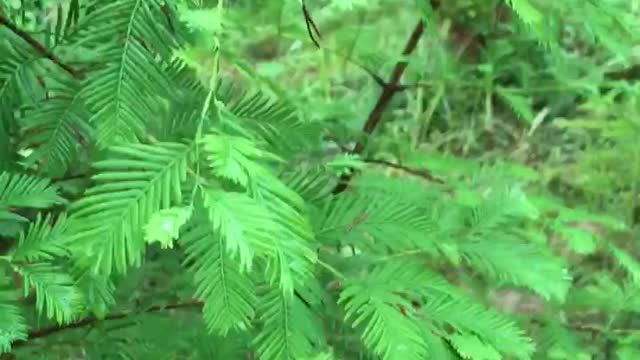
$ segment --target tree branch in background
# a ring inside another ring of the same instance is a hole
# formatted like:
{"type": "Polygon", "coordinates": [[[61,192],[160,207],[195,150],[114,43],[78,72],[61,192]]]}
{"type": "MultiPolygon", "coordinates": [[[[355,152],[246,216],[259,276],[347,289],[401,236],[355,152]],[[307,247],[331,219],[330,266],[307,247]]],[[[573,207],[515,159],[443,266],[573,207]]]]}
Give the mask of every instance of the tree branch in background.
{"type": "Polygon", "coordinates": [[[84,79],[85,76],[68,65],[64,64],[60,59],[36,40],[30,35],[26,32],[20,29],[14,24],[6,18],[0,15],[0,25],[3,25],[34,48],[36,50],[45,57],[64,70],[75,78],[80,80],[84,79]]]}
{"type": "MultiPolygon", "coordinates": [[[[381,119],[385,109],[397,91],[404,89],[399,84],[400,79],[409,63],[403,60],[396,63],[390,77],[389,81],[384,83],[382,87],[382,91],[375,105],[369,114],[363,128],[363,132],[368,135],[374,131],[381,119]]],[[[424,22],[420,20],[412,32],[409,38],[402,54],[406,56],[410,55],[415,50],[416,46],[424,31],[424,22]]],[[[333,194],[342,193],[346,188],[352,176],[353,170],[347,174],[341,176],[339,183],[334,189],[333,194]]],[[[358,142],[351,153],[356,154],[361,154],[364,149],[364,143],[358,142]]]]}
{"type": "Polygon", "coordinates": [[[137,314],[158,312],[166,310],[190,308],[201,308],[204,304],[202,301],[194,300],[188,302],[165,305],[154,305],[140,312],[134,312],[134,311],[115,313],[110,314],[101,319],[92,316],[64,325],[60,325],[29,331],[27,340],[22,341],[18,341],[12,344],[13,349],[14,348],[28,345],[28,342],[38,338],[46,337],[59,332],[89,326],[102,321],[115,320],[123,319],[137,314]]]}
{"type": "MultiPolygon", "coordinates": [[[[167,310],[196,308],[200,308],[205,304],[201,301],[197,300],[187,301],[187,302],[164,305],[154,305],[140,312],[131,311],[115,313],[110,314],[101,319],[91,316],[66,325],[49,327],[40,329],[36,329],[29,332],[27,340],[14,342],[12,345],[13,348],[28,346],[30,341],[40,338],[46,337],[66,330],[71,330],[93,325],[101,321],[118,320],[124,319],[128,317],[140,314],[160,312],[167,310]]],[[[596,334],[604,332],[604,330],[596,326],[580,324],[569,325],[576,330],[590,332],[596,334]]],[[[640,329],[613,329],[609,331],[615,333],[639,333],[640,329]]]]}

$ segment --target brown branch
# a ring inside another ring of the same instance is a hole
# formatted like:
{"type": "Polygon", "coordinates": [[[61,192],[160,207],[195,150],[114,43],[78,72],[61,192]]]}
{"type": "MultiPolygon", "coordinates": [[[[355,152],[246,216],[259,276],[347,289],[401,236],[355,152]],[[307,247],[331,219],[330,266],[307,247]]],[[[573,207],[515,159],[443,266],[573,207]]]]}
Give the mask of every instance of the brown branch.
{"type": "Polygon", "coordinates": [[[12,344],[13,349],[14,348],[28,345],[29,341],[39,338],[45,337],[62,331],[80,328],[91,325],[103,321],[123,319],[136,314],[145,313],[150,313],[173,309],[194,308],[199,308],[203,306],[203,301],[193,300],[188,302],[165,305],[154,305],[140,312],[128,311],[129,312],[112,313],[101,319],[92,316],[84,318],[72,323],[64,325],[58,325],[40,329],[29,331],[27,340],[18,341],[12,344]]]}
{"type": "Polygon", "coordinates": [[[396,164],[389,161],[378,159],[364,159],[363,161],[367,163],[376,164],[395,169],[400,170],[404,172],[421,178],[429,181],[434,182],[441,184],[445,184],[444,180],[434,175],[430,172],[425,170],[417,169],[406,166],[400,164],[396,164]]]}
{"type": "Polygon", "coordinates": [[[20,29],[14,24],[6,18],[0,15],[0,25],[4,25],[11,31],[30,45],[41,54],[45,57],[77,79],[82,80],[85,76],[81,73],[72,68],[68,65],[64,64],[58,57],[48,50],[41,44],[30,35],[26,32],[20,29]]]}
{"type": "MultiPolygon", "coordinates": [[[[390,77],[389,81],[384,84],[382,91],[375,105],[369,114],[367,119],[363,127],[363,132],[369,136],[373,132],[381,120],[384,110],[397,92],[403,89],[399,84],[401,78],[408,65],[408,61],[404,60],[396,63],[390,77]]],[[[424,31],[424,22],[420,20],[412,32],[403,51],[403,56],[408,56],[415,50],[416,46],[424,31]]],[[[343,192],[347,187],[348,183],[352,177],[353,171],[341,176],[339,183],[334,189],[333,193],[336,194],[343,192]]],[[[364,149],[364,143],[359,141],[352,152],[354,154],[361,154],[364,149]]]]}
{"type": "MultiPolygon", "coordinates": [[[[408,61],[400,61],[395,66],[392,72],[390,79],[383,89],[383,90],[376,104],[370,114],[362,130],[367,134],[371,134],[378,124],[382,116],[384,110],[392,98],[398,90],[399,81],[405,70],[408,65],[408,61]]],[[[424,31],[424,24],[422,20],[420,20],[414,29],[406,45],[402,55],[407,56],[411,54],[415,49],[420,38],[424,31]]],[[[364,146],[360,141],[354,150],[355,153],[360,153],[364,150],[364,146]]]]}

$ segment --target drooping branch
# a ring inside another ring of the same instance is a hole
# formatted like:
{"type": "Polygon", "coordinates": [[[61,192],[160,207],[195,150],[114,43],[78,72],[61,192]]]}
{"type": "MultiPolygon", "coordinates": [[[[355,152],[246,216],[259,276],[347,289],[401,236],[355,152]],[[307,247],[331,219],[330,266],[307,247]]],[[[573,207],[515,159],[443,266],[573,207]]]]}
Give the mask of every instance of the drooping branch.
{"type": "Polygon", "coordinates": [[[3,25],[8,28],[8,29],[26,42],[42,55],[74,77],[75,78],[81,80],[85,77],[83,73],[79,72],[68,65],[62,62],[57,56],[47,49],[40,43],[29,34],[23,30],[20,29],[14,24],[6,18],[0,14],[0,26],[3,25]]]}
{"type": "Polygon", "coordinates": [[[174,309],[195,308],[201,308],[204,303],[198,300],[194,300],[186,302],[166,305],[155,305],[147,308],[140,312],[131,311],[115,313],[110,314],[101,319],[97,318],[94,316],[87,317],[65,325],[60,325],[29,331],[27,340],[19,341],[12,344],[13,348],[25,346],[31,341],[35,339],[49,336],[62,331],[80,328],[92,325],[104,321],[124,319],[142,313],[151,313],[174,309]]]}

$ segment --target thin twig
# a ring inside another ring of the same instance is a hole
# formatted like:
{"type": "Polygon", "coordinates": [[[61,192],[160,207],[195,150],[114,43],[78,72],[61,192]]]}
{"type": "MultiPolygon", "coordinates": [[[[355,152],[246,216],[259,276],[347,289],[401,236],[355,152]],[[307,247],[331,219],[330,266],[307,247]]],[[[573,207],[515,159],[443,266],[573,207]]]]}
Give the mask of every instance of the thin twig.
{"type": "Polygon", "coordinates": [[[378,159],[364,159],[363,162],[369,163],[376,164],[400,170],[407,173],[424,179],[433,182],[443,184],[446,182],[442,179],[437,177],[428,171],[426,170],[417,169],[402,165],[393,163],[389,161],[378,159]]]}
{"type": "Polygon", "coordinates": [[[84,74],[77,71],[68,65],[64,63],[55,55],[36,40],[32,36],[26,32],[20,29],[14,24],[6,18],[0,15],[0,25],[5,25],[8,29],[21,38],[30,45],[41,54],[48,59],[58,66],[63,69],[75,78],[81,80],[85,78],[84,74]]]}
{"type": "Polygon", "coordinates": [[[383,88],[388,85],[381,77],[372,70],[365,66],[357,62],[353,61],[350,61],[354,64],[359,67],[369,75],[377,84],[383,88]]]}
{"type": "Polygon", "coordinates": [[[303,1],[302,6],[302,10],[303,16],[305,20],[306,25],[309,36],[313,42],[316,47],[320,49],[320,45],[319,43],[314,36],[312,31],[311,26],[320,40],[322,38],[320,33],[307,8],[305,3],[303,1]]]}

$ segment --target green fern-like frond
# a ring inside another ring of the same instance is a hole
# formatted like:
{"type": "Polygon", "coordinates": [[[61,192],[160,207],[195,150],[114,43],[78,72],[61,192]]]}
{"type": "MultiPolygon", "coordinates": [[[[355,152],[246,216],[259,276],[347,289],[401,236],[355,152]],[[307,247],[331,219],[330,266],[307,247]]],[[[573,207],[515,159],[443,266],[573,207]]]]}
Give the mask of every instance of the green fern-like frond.
{"type": "Polygon", "coordinates": [[[537,353],[541,354],[545,358],[553,357],[569,359],[570,358],[588,358],[589,355],[577,334],[573,333],[567,328],[561,324],[556,322],[551,322],[544,325],[541,330],[541,334],[538,339],[537,353]]]}
{"type": "Polygon", "coordinates": [[[321,168],[312,166],[308,167],[298,166],[296,168],[286,171],[281,175],[284,183],[292,190],[305,200],[306,203],[314,205],[321,204],[324,199],[330,195],[335,185],[334,174],[328,172],[321,168]]]}
{"type": "Polygon", "coordinates": [[[506,0],[510,4],[514,11],[520,18],[523,22],[527,24],[534,25],[540,23],[543,19],[543,14],[528,0],[506,0]]]}
{"type": "Polygon", "coordinates": [[[178,238],[180,229],[190,218],[192,214],[192,207],[174,207],[159,211],[152,216],[149,222],[145,227],[145,241],[149,243],[158,242],[162,248],[171,248],[173,244],[173,240],[178,238]]]}
{"type": "Polygon", "coordinates": [[[535,219],[539,216],[538,211],[529,201],[525,193],[517,187],[509,187],[501,189],[486,189],[479,199],[479,204],[472,205],[469,221],[472,233],[477,234],[485,234],[488,232],[501,229],[505,229],[508,225],[518,221],[535,219]]]}
{"type": "Polygon", "coordinates": [[[13,121],[13,113],[20,104],[27,103],[31,103],[36,101],[42,97],[43,90],[38,81],[37,75],[41,71],[42,65],[41,57],[35,54],[33,50],[21,39],[17,37],[6,28],[0,26],[0,51],[3,55],[0,59],[0,123],[9,124],[13,121]]]}
{"type": "Polygon", "coordinates": [[[447,324],[462,333],[474,333],[484,342],[503,354],[514,356],[518,359],[530,359],[534,349],[532,341],[507,317],[493,310],[488,309],[459,292],[453,296],[436,291],[432,291],[427,302],[419,311],[428,319],[442,326],[447,324]]]}
{"type": "Polygon", "coordinates": [[[524,120],[528,124],[532,124],[535,116],[532,109],[529,98],[515,92],[511,89],[498,87],[496,90],[496,94],[513,110],[516,115],[524,120]]]}
{"type": "Polygon", "coordinates": [[[505,0],[511,7],[518,17],[530,30],[537,39],[540,42],[544,45],[550,46],[555,39],[552,38],[550,33],[551,29],[549,21],[545,21],[544,10],[539,8],[531,0],[505,0]]]}
{"type": "Polygon", "coordinates": [[[600,273],[593,276],[589,283],[582,287],[573,289],[569,303],[579,308],[592,309],[596,309],[608,313],[614,313],[622,311],[625,307],[625,303],[629,299],[623,286],[611,276],[605,273],[600,273]]]}
{"type": "Polygon", "coordinates": [[[484,343],[476,336],[472,334],[455,334],[447,336],[447,338],[463,359],[478,360],[501,360],[502,358],[500,354],[490,345],[484,343]]]}
{"type": "Polygon", "coordinates": [[[48,179],[27,175],[12,174],[5,172],[0,175],[0,188],[2,191],[0,194],[0,206],[7,208],[12,207],[45,208],[65,201],[57,193],[57,189],[51,185],[48,179]]]}
{"type": "Polygon", "coordinates": [[[146,124],[153,116],[154,103],[158,101],[158,96],[166,94],[170,86],[168,81],[151,51],[169,53],[168,46],[172,37],[162,25],[164,20],[159,1],[127,0],[117,0],[101,6],[84,18],[78,33],[83,43],[99,48],[103,54],[104,68],[92,74],[82,95],[94,115],[89,119],[97,128],[96,140],[99,146],[104,147],[121,141],[134,141],[143,137],[146,129],[146,124]],[[104,47],[105,42],[112,45],[104,47]]]}
{"type": "Polygon", "coordinates": [[[366,248],[382,250],[388,249],[400,250],[418,246],[425,249],[431,248],[430,236],[435,233],[435,226],[429,215],[420,209],[395,197],[384,194],[367,193],[361,194],[343,193],[328,200],[319,211],[323,215],[318,216],[315,222],[316,236],[319,241],[328,244],[349,243],[366,248]]]}
{"type": "Polygon", "coordinates": [[[267,266],[267,271],[269,279],[272,284],[278,281],[284,292],[291,292],[296,281],[303,282],[312,277],[313,265],[316,260],[316,252],[311,248],[315,241],[315,235],[311,225],[306,216],[306,207],[301,197],[273,175],[264,170],[254,176],[254,184],[250,189],[251,195],[258,200],[271,215],[273,220],[276,224],[276,230],[272,233],[275,256],[270,257],[267,266]]]}
{"type": "Polygon", "coordinates": [[[85,302],[85,307],[96,316],[100,318],[106,315],[111,308],[117,302],[114,295],[115,287],[110,278],[102,275],[93,273],[93,263],[90,257],[79,258],[73,259],[69,267],[69,272],[74,278],[76,287],[82,292],[85,302]]]}
{"type": "Polygon", "coordinates": [[[459,360],[459,354],[456,354],[449,344],[446,339],[440,336],[435,334],[434,332],[426,333],[426,338],[431,358],[435,359],[450,360],[459,360]]]}
{"type": "MultiPolygon", "coordinates": [[[[28,335],[27,332],[28,328],[25,320],[19,307],[15,305],[18,301],[18,297],[16,291],[0,289],[0,354],[11,351],[11,343],[20,340],[26,340],[28,335]]],[[[5,285],[6,282],[3,274],[0,278],[2,281],[1,285],[5,285]]]]}
{"type": "Polygon", "coordinates": [[[572,15],[576,21],[587,18],[590,20],[584,30],[585,35],[584,38],[591,41],[595,40],[612,53],[627,61],[633,56],[634,48],[631,44],[638,39],[638,34],[635,21],[635,15],[632,3],[624,2],[607,1],[605,2],[589,2],[584,4],[584,6],[573,6],[566,10],[568,14],[572,15]]]}
{"type": "MultiPolygon", "coordinates": [[[[447,234],[454,240],[455,246],[464,260],[493,279],[510,282],[531,289],[547,299],[564,300],[571,283],[569,274],[563,259],[552,255],[550,250],[543,244],[527,242],[523,239],[534,238],[536,234],[528,234],[521,224],[538,216],[538,210],[529,201],[523,192],[516,187],[508,187],[504,189],[486,189],[481,196],[473,197],[468,201],[472,206],[463,208],[469,228],[462,230],[463,236],[456,230],[447,234]],[[537,271],[530,271],[533,267],[537,271]]],[[[456,223],[462,223],[459,218],[456,223]]]]}
{"type": "Polygon", "coordinates": [[[260,299],[260,319],[263,323],[263,327],[253,340],[261,359],[269,360],[274,359],[299,359],[308,357],[314,354],[314,349],[323,345],[324,334],[319,320],[311,310],[300,298],[291,294],[286,294],[273,288],[260,299]]]}
{"type": "Polygon", "coordinates": [[[339,303],[344,306],[346,320],[353,322],[353,326],[363,325],[362,339],[364,343],[371,352],[386,359],[423,359],[428,357],[429,352],[428,345],[424,336],[424,330],[414,314],[411,298],[416,298],[423,295],[416,284],[423,285],[423,281],[429,281],[429,274],[411,263],[405,264],[398,262],[390,262],[376,266],[366,278],[346,281],[344,290],[340,294],[339,303]],[[407,315],[402,313],[400,309],[406,309],[407,315]]]}
{"type": "Polygon", "coordinates": [[[270,160],[281,161],[279,158],[269,153],[258,148],[254,142],[248,139],[237,136],[233,136],[217,133],[207,134],[202,140],[204,152],[206,152],[209,163],[214,175],[234,182],[244,187],[249,186],[249,181],[252,173],[260,167],[256,162],[258,160],[270,160]]]}
{"type": "Polygon", "coordinates": [[[210,119],[209,117],[202,118],[201,112],[202,105],[206,100],[206,92],[201,89],[196,90],[184,89],[180,92],[179,87],[172,96],[172,101],[166,104],[161,103],[157,113],[164,116],[160,116],[161,122],[148,124],[148,130],[161,141],[171,141],[182,138],[194,138],[198,130],[201,118],[203,121],[203,127],[207,126],[210,119]]]}
{"type": "Polygon", "coordinates": [[[54,205],[64,203],[66,200],[59,196],[55,187],[51,185],[48,179],[22,174],[13,174],[6,172],[0,173],[0,221],[5,220],[27,221],[25,218],[9,210],[16,208],[35,208],[42,209],[50,207],[54,205]]]}
{"type": "Polygon", "coordinates": [[[12,261],[17,262],[27,262],[41,260],[52,260],[56,258],[64,257],[69,253],[65,246],[69,236],[65,234],[66,226],[66,216],[63,215],[56,219],[54,224],[51,225],[54,221],[51,215],[43,216],[39,213],[34,223],[31,223],[27,231],[20,234],[17,245],[11,254],[12,261]]]}
{"type": "Polygon", "coordinates": [[[317,122],[305,121],[295,107],[282,100],[274,100],[259,92],[252,94],[243,94],[229,105],[229,111],[233,114],[246,126],[250,128],[268,144],[269,148],[279,154],[288,154],[316,149],[320,148],[320,143],[323,127],[317,122]]]}
{"type": "Polygon", "coordinates": [[[604,246],[616,261],[620,267],[624,269],[631,277],[636,284],[640,284],[640,263],[629,254],[628,253],[609,242],[606,242],[604,246]]]}
{"type": "Polygon", "coordinates": [[[564,300],[571,284],[571,277],[562,258],[553,256],[549,250],[542,245],[524,243],[517,239],[508,235],[494,234],[491,239],[469,239],[457,244],[462,256],[470,265],[479,270],[493,279],[505,281],[517,285],[526,287],[534,291],[546,299],[564,300]]]}
{"type": "MultiPolygon", "coordinates": [[[[228,240],[223,236],[223,232],[217,231],[212,223],[205,220],[202,224],[198,224],[181,237],[181,243],[185,244],[186,257],[185,262],[191,263],[194,270],[194,279],[197,285],[197,297],[204,300],[205,304],[203,310],[205,323],[210,332],[217,332],[225,337],[232,329],[245,330],[251,326],[249,322],[254,316],[256,303],[255,284],[250,273],[243,271],[243,267],[239,260],[229,255],[228,240]]],[[[243,228],[235,228],[234,230],[240,230],[243,228]]]]}
{"type": "Polygon", "coordinates": [[[35,149],[27,158],[26,164],[30,165],[40,162],[45,173],[54,176],[60,176],[64,174],[75,159],[82,145],[91,142],[93,130],[87,122],[90,116],[80,96],[80,83],[71,77],[64,74],[47,80],[47,88],[56,95],[45,99],[32,106],[20,120],[25,137],[24,146],[35,149]]]}
{"type": "Polygon", "coordinates": [[[192,339],[188,343],[190,352],[194,353],[197,359],[239,359],[246,355],[248,346],[247,334],[240,332],[230,333],[225,337],[217,336],[213,336],[197,326],[193,331],[192,339]]]}
{"type": "MultiPolygon", "coordinates": [[[[267,268],[270,282],[278,281],[284,292],[292,292],[295,276],[300,280],[310,276],[315,254],[310,246],[314,237],[311,227],[303,214],[305,207],[303,199],[289,188],[266,167],[267,162],[281,162],[280,158],[270,152],[258,148],[254,142],[244,138],[216,133],[205,135],[203,140],[205,153],[208,160],[211,173],[215,176],[230,180],[247,189],[248,195],[267,215],[261,220],[254,218],[250,220],[254,223],[267,221],[271,224],[263,223],[261,227],[267,226],[272,230],[267,233],[255,236],[257,239],[269,237],[267,258],[271,262],[267,268]]],[[[217,194],[224,197],[240,195],[217,194]]],[[[240,203],[247,203],[246,199],[240,203]]]]}
{"type": "Polygon", "coordinates": [[[274,233],[277,229],[276,225],[269,213],[252,198],[240,193],[217,191],[207,191],[204,195],[204,204],[209,211],[209,216],[212,226],[212,230],[224,237],[226,250],[232,257],[236,257],[243,269],[249,270],[252,266],[254,256],[258,254],[273,254],[273,248],[272,244],[274,233]]]}
{"type": "Polygon", "coordinates": [[[222,24],[225,19],[221,15],[217,8],[191,9],[185,7],[180,11],[180,20],[190,29],[197,32],[201,32],[210,36],[213,36],[222,31],[222,24]]]}
{"type": "Polygon", "coordinates": [[[84,197],[72,205],[70,224],[74,242],[78,241],[92,249],[90,254],[96,257],[95,267],[108,275],[114,269],[119,272],[125,272],[128,265],[139,265],[144,248],[144,227],[157,211],[182,204],[181,183],[186,180],[188,165],[192,159],[193,146],[179,143],[158,143],[151,145],[136,144],[125,146],[115,146],[111,148],[112,158],[99,161],[93,165],[102,172],[92,177],[98,183],[89,189],[84,197]]]}
{"type": "Polygon", "coordinates": [[[84,309],[84,297],[80,290],[75,286],[75,280],[60,267],[55,265],[44,263],[34,263],[30,264],[14,264],[14,269],[23,277],[25,293],[28,293],[30,287],[35,288],[36,298],[36,310],[40,313],[63,324],[72,322],[81,314],[84,309]]]}

